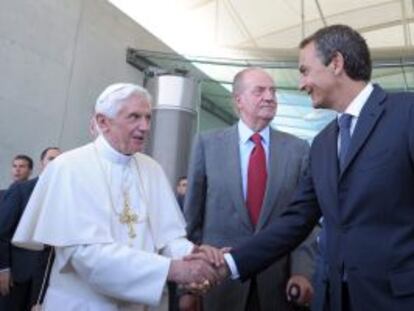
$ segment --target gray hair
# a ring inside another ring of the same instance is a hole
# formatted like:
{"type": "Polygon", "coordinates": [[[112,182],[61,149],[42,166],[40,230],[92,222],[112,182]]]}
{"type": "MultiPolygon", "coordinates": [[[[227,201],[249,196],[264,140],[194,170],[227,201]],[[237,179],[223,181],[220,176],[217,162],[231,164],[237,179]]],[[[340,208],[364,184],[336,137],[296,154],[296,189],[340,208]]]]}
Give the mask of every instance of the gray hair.
{"type": "Polygon", "coordinates": [[[246,86],[244,83],[244,78],[247,73],[254,71],[260,71],[265,73],[268,74],[263,68],[259,67],[247,67],[236,74],[233,80],[233,87],[232,92],[233,96],[239,95],[242,91],[243,92],[246,86]]]}
{"type": "Polygon", "coordinates": [[[151,104],[152,100],[152,97],[146,89],[138,85],[129,83],[117,83],[108,86],[105,90],[101,93],[96,102],[95,109],[95,114],[100,113],[110,118],[114,118],[125,103],[126,99],[127,99],[134,95],[138,96],[146,101],[151,104]]]}
{"type": "Polygon", "coordinates": [[[233,105],[233,109],[237,116],[241,116],[238,108],[236,104],[236,100],[235,97],[240,94],[245,90],[246,86],[244,80],[245,76],[249,73],[254,71],[258,71],[263,72],[273,79],[263,68],[259,67],[251,66],[253,67],[248,67],[238,72],[235,76],[233,80],[232,97],[233,105]]]}

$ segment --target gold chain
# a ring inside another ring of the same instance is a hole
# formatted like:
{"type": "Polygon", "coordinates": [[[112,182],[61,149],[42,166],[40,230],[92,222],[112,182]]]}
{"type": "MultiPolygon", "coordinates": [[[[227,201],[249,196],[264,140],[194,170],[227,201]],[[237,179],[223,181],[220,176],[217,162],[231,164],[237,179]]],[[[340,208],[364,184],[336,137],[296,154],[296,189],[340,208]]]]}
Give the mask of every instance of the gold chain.
{"type": "MultiPolygon", "coordinates": [[[[138,216],[134,210],[130,206],[129,198],[127,192],[123,190],[124,202],[124,206],[122,211],[120,214],[115,208],[115,207],[109,183],[106,177],[104,168],[97,149],[94,142],[93,145],[103,178],[107,189],[111,207],[113,211],[118,217],[119,222],[126,225],[128,227],[129,245],[132,246],[132,240],[136,237],[136,233],[133,225],[138,223],[138,216]]],[[[132,155],[136,167],[139,179],[139,183],[142,182],[136,158],[132,155]]],[[[141,199],[146,200],[143,191],[141,189],[140,185],[138,185],[138,189],[141,194],[142,191],[143,198],[141,199]]]]}

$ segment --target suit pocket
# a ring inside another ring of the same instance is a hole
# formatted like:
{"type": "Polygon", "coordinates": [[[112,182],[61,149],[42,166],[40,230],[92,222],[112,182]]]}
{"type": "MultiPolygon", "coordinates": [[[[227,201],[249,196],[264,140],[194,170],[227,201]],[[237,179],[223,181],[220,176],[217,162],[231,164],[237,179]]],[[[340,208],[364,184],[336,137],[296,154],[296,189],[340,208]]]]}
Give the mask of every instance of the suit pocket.
{"type": "Polygon", "coordinates": [[[393,295],[393,296],[397,297],[413,295],[414,293],[414,270],[407,270],[405,271],[401,271],[392,273],[390,277],[390,283],[393,295]]]}

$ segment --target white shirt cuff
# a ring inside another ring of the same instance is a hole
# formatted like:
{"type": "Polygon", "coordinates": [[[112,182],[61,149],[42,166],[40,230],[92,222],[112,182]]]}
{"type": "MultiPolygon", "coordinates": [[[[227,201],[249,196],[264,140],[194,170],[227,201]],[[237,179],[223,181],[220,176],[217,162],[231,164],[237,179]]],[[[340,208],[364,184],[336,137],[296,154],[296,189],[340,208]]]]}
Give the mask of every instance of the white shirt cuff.
{"type": "Polygon", "coordinates": [[[0,269],[0,273],[3,272],[10,271],[10,268],[6,268],[4,269],[0,269]]]}
{"type": "Polygon", "coordinates": [[[231,273],[231,279],[235,280],[236,278],[237,280],[240,276],[238,269],[233,257],[232,257],[230,253],[225,253],[224,256],[224,258],[226,262],[231,273]]]}

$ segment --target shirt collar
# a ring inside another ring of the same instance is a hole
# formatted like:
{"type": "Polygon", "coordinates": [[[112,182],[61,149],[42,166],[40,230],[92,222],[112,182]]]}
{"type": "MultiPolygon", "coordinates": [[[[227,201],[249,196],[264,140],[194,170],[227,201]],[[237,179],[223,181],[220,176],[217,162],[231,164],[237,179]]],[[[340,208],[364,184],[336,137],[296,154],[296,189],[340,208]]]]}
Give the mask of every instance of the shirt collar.
{"type": "MultiPolygon", "coordinates": [[[[357,96],[353,99],[344,112],[345,113],[352,115],[353,117],[358,118],[363,107],[367,101],[373,90],[373,87],[372,83],[368,83],[357,96]]],[[[341,113],[337,115],[339,117],[343,114],[341,113]]]]}
{"type": "MultiPolygon", "coordinates": [[[[250,138],[255,132],[251,129],[240,119],[238,123],[238,129],[240,141],[240,143],[244,144],[250,140],[250,138]]],[[[267,145],[269,141],[269,139],[270,131],[269,126],[267,126],[259,132],[260,135],[264,144],[267,145]]]]}
{"type": "Polygon", "coordinates": [[[112,147],[104,137],[103,135],[99,135],[96,139],[94,143],[96,147],[99,154],[109,161],[114,163],[123,165],[127,165],[132,157],[132,155],[126,155],[119,152],[112,147]]]}

